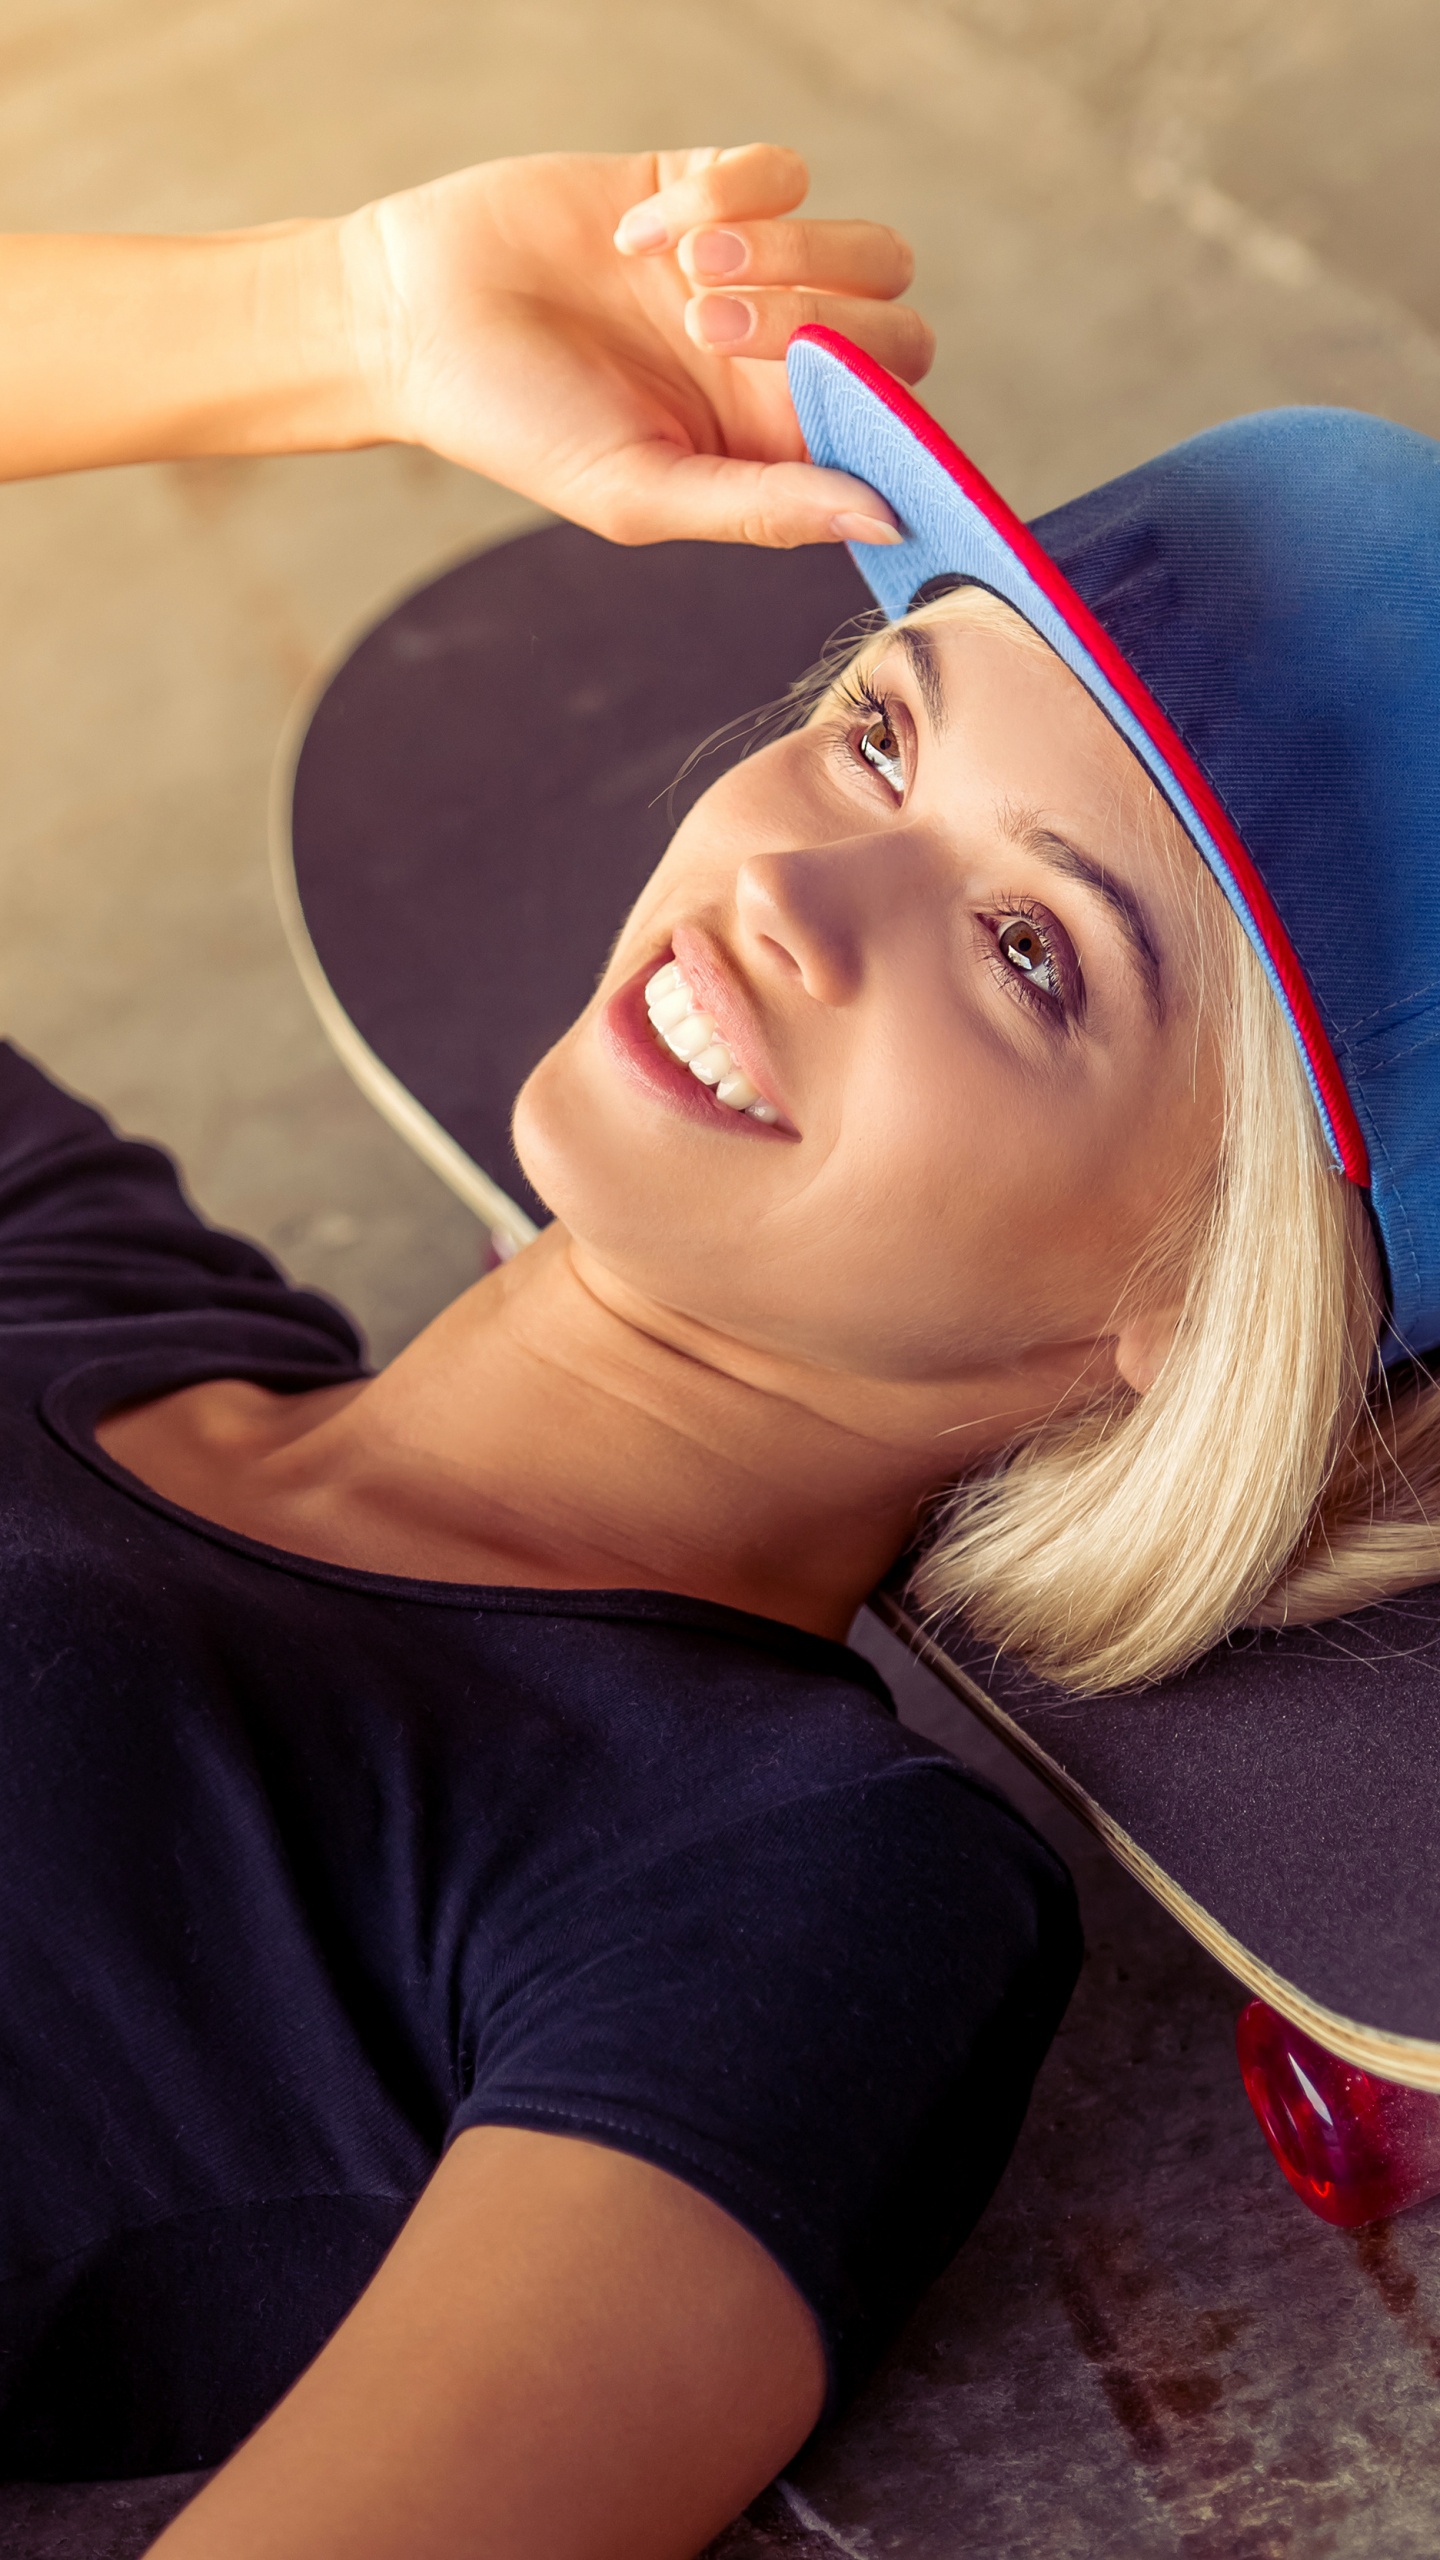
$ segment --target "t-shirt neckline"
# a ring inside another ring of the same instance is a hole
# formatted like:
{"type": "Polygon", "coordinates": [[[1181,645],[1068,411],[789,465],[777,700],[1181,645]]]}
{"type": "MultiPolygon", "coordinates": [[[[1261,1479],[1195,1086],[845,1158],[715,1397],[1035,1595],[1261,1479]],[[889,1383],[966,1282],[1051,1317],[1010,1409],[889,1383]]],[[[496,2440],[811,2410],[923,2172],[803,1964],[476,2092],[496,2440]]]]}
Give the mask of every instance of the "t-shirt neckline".
{"type": "Polygon", "coordinates": [[[231,1354],[218,1362],[214,1351],[185,1354],[158,1345],[91,1359],[51,1379],[40,1395],[38,1410],[44,1428],[69,1455],[128,1499],[194,1536],[290,1577],[389,1600],[499,1614],[581,1616],[669,1623],[730,1635],[853,1680],[860,1677],[893,1716],[893,1703],[875,1667],[846,1643],[725,1604],[651,1587],[557,1587],[450,1583],[372,1572],[305,1556],[258,1540],[175,1504],[108,1456],[93,1436],[100,1417],[118,1405],[220,1378],[236,1378],[287,1393],[341,1382],[334,1363],[249,1359],[231,1354]]]}

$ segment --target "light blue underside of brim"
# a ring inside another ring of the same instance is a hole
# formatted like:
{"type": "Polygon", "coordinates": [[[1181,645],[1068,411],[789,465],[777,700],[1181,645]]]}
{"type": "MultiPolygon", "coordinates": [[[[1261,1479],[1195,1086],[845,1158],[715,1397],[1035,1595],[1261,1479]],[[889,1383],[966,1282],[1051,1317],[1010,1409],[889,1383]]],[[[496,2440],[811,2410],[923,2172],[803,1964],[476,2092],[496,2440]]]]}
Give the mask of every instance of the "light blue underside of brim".
{"type": "Polygon", "coordinates": [[[1220,849],[1142,726],[1080,639],[1001,536],[940,463],[872,391],[824,349],[802,340],[788,351],[791,395],[812,461],[862,478],[885,498],[905,528],[906,542],[897,546],[850,545],[857,566],[888,619],[900,619],[919,586],[943,574],[972,578],[1015,607],[1078,678],[1123,737],[1171,807],[1221,886],[1255,950],[1294,1038],[1337,1169],[1343,1164],[1340,1149],[1283,985],[1220,849]]]}

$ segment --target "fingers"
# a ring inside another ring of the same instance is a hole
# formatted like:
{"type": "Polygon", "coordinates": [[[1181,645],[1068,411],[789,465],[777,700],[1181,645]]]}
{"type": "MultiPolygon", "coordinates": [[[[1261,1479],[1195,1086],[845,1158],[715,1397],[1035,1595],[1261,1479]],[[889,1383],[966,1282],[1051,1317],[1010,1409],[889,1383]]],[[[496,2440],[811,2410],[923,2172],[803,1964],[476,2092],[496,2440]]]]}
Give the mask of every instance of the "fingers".
{"type": "Polygon", "coordinates": [[[787,213],[800,204],[809,187],[808,169],[798,154],[782,146],[755,144],[724,150],[709,149],[657,154],[656,169],[660,183],[656,192],[627,211],[616,230],[615,245],[626,255],[652,255],[673,248],[686,233],[713,222],[760,220],[787,213]]]}
{"type": "Polygon", "coordinates": [[[921,380],[934,360],[934,334],[915,311],[892,306],[913,280],[913,257],[906,242],[887,226],[863,222],[792,222],[781,219],[804,199],[809,175],[799,155],[778,145],[750,145],[728,150],[704,150],[656,155],[657,190],[625,214],[615,234],[616,247],[628,257],[672,252],[696,292],[684,313],[690,341],[711,353],[778,360],[796,328],[814,321],[841,331],[907,383],[921,380]]]}
{"type": "Polygon", "coordinates": [[[776,289],[742,293],[702,292],[689,302],[684,315],[687,334],[695,345],[717,355],[781,359],[796,328],[818,323],[841,332],[907,384],[921,380],[935,357],[935,335],[920,315],[908,306],[857,298],[846,294],[776,289]]]}
{"type": "Polygon", "coordinates": [[[904,538],[889,508],[875,490],[847,474],[797,462],[765,464],[683,453],[673,445],[657,443],[627,449],[587,490],[583,520],[614,542],[639,543],[669,539],[728,541],[773,548],[854,540],[892,546],[904,538]]]}
{"type": "Polygon", "coordinates": [[[678,261],[687,278],[699,288],[710,284],[805,287],[889,300],[904,294],[914,279],[914,257],[907,243],[888,226],[862,221],[804,222],[773,220],[759,223],[732,222],[726,227],[707,226],[686,235],[678,245],[678,261]]]}

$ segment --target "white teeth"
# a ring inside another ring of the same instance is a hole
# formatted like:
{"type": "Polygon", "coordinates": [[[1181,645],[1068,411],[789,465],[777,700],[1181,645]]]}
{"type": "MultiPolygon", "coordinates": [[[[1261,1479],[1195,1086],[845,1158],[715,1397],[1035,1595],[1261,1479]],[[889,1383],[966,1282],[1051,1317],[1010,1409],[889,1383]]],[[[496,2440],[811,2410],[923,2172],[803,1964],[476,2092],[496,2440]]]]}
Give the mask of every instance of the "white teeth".
{"type": "Polygon", "coordinates": [[[691,1012],[672,1028],[665,1031],[663,1036],[672,1053],[687,1064],[709,1048],[715,1037],[715,1026],[712,1018],[704,1014],[691,1012]]]}
{"type": "Polygon", "coordinates": [[[684,987],[667,989],[650,999],[648,1007],[651,1022],[663,1034],[674,1028],[693,1012],[693,999],[684,987]]]}
{"type": "Polygon", "coordinates": [[[757,1090],[741,1070],[731,1068],[731,1072],[722,1076],[715,1085],[716,1097],[729,1108],[743,1111],[761,1099],[757,1090]]]}
{"type": "Polygon", "coordinates": [[[762,1098],[745,1073],[736,1067],[728,1046],[717,1037],[713,1018],[700,1011],[677,963],[672,960],[654,973],[644,989],[651,1024],[672,1054],[713,1091],[721,1105],[772,1126],[781,1117],[776,1107],[762,1098]]]}
{"type": "Polygon", "coordinates": [[[713,1041],[702,1053],[689,1061],[691,1073],[704,1083],[715,1088],[732,1073],[733,1063],[729,1049],[720,1041],[713,1041]]]}

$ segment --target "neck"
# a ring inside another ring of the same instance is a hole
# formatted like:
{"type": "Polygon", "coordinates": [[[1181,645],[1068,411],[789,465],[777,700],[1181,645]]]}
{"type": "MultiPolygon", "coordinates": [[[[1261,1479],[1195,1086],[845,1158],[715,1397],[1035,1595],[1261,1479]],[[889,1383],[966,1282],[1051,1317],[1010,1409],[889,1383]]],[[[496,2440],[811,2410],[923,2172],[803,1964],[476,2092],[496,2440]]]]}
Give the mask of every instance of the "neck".
{"type": "Polygon", "coordinates": [[[417,1541],[453,1542],[458,1529],[489,1569],[473,1576],[542,1586],[649,1587],[690,1593],[837,1637],[908,1540],[925,1498],[968,1463],[1011,1435],[1015,1380],[999,1397],[996,1379],[896,1387],[809,1371],[692,1328],[684,1319],[625,1301],[554,1226],[513,1262],[452,1305],[380,1375],[290,1450],[303,1467],[319,1465],[351,1507],[400,1505],[417,1541]],[[1012,1410],[998,1427],[982,1411],[1008,1399],[1012,1410]]]}

